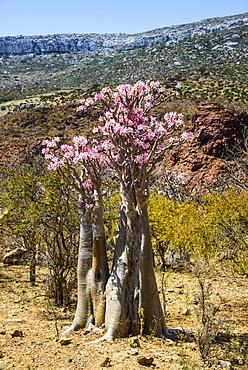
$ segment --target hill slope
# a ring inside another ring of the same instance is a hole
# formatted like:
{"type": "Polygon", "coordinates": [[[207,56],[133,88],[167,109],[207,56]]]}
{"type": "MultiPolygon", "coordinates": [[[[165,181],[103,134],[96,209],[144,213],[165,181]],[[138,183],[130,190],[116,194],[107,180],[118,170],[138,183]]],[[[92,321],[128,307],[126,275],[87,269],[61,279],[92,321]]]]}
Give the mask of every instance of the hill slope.
{"type": "Polygon", "coordinates": [[[123,51],[132,50],[143,47],[165,43],[168,45],[190,37],[200,36],[225,29],[230,29],[239,26],[248,24],[248,13],[226,17],[208,19],[198,22],[176,26],[171,26],[142,33],[130,35],[131,34],[69,34],[38,36],[26,36],[4,37],[0,38],[0,55],[25,55],[33,53],[38,55],[56,53],[71,53],[106,52],[123,51]]]}
{"type": "Polygon", "coordinates": [[[86,89],[90,86],[114,85],[127,82],[134,82],[140,79],[158,79],[169,87],[179,87],[180,97],[199,101],[221,99],[230,102],[245,102],[247,94],[247,83],[248,27],[247,23],[248,13],[236,16],[211,19],[186,25],[169,27],[135,35],[62,35],[0,38],[0,54],[6,52],[14,54],[18,52],[26,55],[1,55],[0,60],[0,90],[2,101],[59,90],[72,89],[86,89]],[[40,52],[29,54],[40,41],[44,45],[39,47],[40,52]],[[94,44],[80,42],[84,37],[94,44]],[[79,44],[86,45],[81,51],[77,48],[79,44]]]}

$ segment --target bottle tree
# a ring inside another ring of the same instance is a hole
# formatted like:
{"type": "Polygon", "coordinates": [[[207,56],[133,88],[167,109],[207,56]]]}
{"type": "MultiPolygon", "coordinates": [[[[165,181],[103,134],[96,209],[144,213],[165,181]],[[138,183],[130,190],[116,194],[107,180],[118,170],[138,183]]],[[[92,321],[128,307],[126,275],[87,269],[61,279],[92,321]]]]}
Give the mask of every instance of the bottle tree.
{"type": "Polygon", "coordinates": [[[72,145],[63,144],[60,138],[56,137],[51,140],[45,140],[41,143],[44,147],[42,151],[46,159],[50,161],[48,168],[50,170],[56,170],[62,177],[66,181],[74,188],[78,195],[78,209],[80,220],[80,231],[77,272],[78,282],[78,299],[76,313],[72,324],[68,331],[76,330],[86,326],[93,321],[95,325],[99,326],[103,324],[105,319],[105,287],[109,275],[106,251],[105,231],[103,222],[102,203],[101,185],[102,181],[102,174],[105,158],[100,152],[97,144],[90,145],[85,136],[75,136],[72,141],[72,145]]]}
{"type": "MultiPolygon", "coordinates": [[[[157,336],[168,336],[168,332],[161,306],[153,266],[152,250],[147,207],[149,196],[149,176],[155,168],[157,163],[168,149],[191,136],[191,133],[182,132],[183,120],[175,113],[165,113],[161,120],[153,116],[151,110],[164,101],[165,88],[160,86],[159,82],[149,81],[145,83],[140,81],[135,84],[120,85],[114,91],[109,87],[105,88],[92,99],[86,100],[85,104],[79,107],[78,111],[84,111],[95,108],[105,112],[99,117],[100,124],[92,130],[97,135],[93,142],[93,158],[97,157],[98,163],[114,172],[120,188],[120,203],[114,257],[111,271],[105,286],[104,295],[106,302],[104,321],[106,329],[106,333],[102,339],[111,340],[115,337],[140,334],[141,330],[146,334],[152,333],[157,336]]],[[[70,157],[70,165],[73,170],[79,164],[78,157],[84,157],[87,151],[87,167],[84,160],[82,164],[87,174],[94,171],[91,154],[92,148],[85,147],[79,150],[71,150],[75,153],[76,159],[70,157]]],[[[63,154],[63,147],[58,148],[60,155],[51,154],[49,147],[49,142],[45,142],[46,146],[43,151],[48,151],[47,155],[52,169],[63,168],[68,165],[68,155],[63,154]]],[[[101,202],[99,189],[98,204],[95,198],[92,203],[93,209],[101,202]]],[[[91,180],[94,188],[96,184],[91,180]]]]}

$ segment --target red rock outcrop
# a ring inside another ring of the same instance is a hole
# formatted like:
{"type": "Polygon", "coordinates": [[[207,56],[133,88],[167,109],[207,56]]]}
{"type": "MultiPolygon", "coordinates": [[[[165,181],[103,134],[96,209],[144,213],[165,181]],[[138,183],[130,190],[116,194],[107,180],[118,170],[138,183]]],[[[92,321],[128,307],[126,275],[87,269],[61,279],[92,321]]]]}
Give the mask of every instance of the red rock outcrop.
{"type": "Polygon", "coordinates": [[[200,189],[212,187],[213,183],[222,173],[227,171],[227,166],[226,161],[228,161],[231,154],[240,149],[244,149],[244,142],[245,128],[248,124],[248,115],[244,113],[239,113],[233,110],[218,104],[210,103],[212,104],[204,104],[198,107],[192,119],[191,126],[189,130],[193,132],[194,136],[182,145],[171,152],[168,159],[167,169],[172,169],[183,174],[191,189],[200,189]]]}

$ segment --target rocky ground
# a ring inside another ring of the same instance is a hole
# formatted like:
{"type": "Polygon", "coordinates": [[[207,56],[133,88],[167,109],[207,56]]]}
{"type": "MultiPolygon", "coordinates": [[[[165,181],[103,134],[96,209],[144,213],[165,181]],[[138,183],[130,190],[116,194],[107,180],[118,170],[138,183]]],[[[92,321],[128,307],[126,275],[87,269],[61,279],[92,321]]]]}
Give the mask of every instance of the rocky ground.
{"type": "MultiPolygon", "coordinates": [[[[169,328],[180,328],[191,334],[189,337],[180,333],[178,342],[171,342],[149,336],[148,337],[115,339],[113,343],[106,343],[88,344],[102,335],[100,334],[86,334],[84,330],[71,333],[63,340],[63,328],[71,323],[75,309],[75,300],[70,308],[54,308],[52,302],[48,300],[44,294],[44,281],[46,271],[39,269],[37,284],[32,287],[28,281],[28,268],[21,266],[7,266],[0,264],[0,369],[33,369],[50,370],[103,369],[107,368],[123,370],[137,370],[147,366],[158,369],[174,370],[185,369],[201,369],[205,367],[201,359],[197,341],[194,337],[200,326],[195,311],[199,305],[195,295],[199,292],[196,276],[188,271],[179,271],[169,270],[164,273],[158,271],[157,275],[162,304],[166,306],[167,323],[169,328]]],[[[246,354],[248,338],[248,289],[247,278],[233,274],[230,269],[221,268],[213,266],[208,274],[208,281],[213,289],[215,300],[220,295],[224,300],[220,313],[222,320],[222,326],[219,330],[222,334],[217,337],[212,349],[210,359],[213,364],[212,369],[224,368],[246,370],[248,365],[246,354]]]]}

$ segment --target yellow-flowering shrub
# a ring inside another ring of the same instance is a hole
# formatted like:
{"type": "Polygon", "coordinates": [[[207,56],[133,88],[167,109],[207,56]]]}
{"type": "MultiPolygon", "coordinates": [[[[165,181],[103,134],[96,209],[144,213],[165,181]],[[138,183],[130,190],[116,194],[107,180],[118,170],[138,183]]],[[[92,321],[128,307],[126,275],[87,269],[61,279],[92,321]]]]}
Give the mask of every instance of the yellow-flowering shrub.
{"type": "MultiPolygon", "coordinates": [[[[218,253],[224,251],[224,256],[230,258],[229,262],[234,264],[237,271],[248,274],[248,191],[239,192],[232,189],[219,195],[215,194],[210,194],[203,197],[200,203],[189,202],[180,203],[169,199],[160,194],[152,193],[149,202],[149,214],[152,244],[154,249],[163,262],[163,255],[170,250],[174,250],[188,253],[196,257],[207,256],[210,258],[216,257],[218,253]]],[[[119,205],[119,196],[115,194],[105,202],[105,221],[109,250],[111,250],[111,245],[114,241],[116,232],[117,217],[119,205]]]]}
{"type": "Polygon", "coordinates": [[[219,251],[224,250],[232,257],[235,264],[236,269],[243,273],[248,274],[248,190],[238,191],[232,189],[218,196],[214,195],[210,195],[203,197],[202,206],[206,214],[208,215],[215,227],[215,232],[216,244],[219,251]]]}
{"type": "Polygon", "coordinates": [[[219,252],[224,250],[227,254],[232,256],[233,260],[240,271],[248,273],[247,259],[248,249],[248,236],[247,232],[248,220],[248,191],[238,192],[234,190],[230,190],[220,195],[212,194],[203,197],[201,203],[178,203],[172,200],[166,199],[165,196],[152,194],[150,199],[149,208],[150,226],[153,246],[161,256],[168,250],[179,250],[183,252],[187,252],[193,255],[202,255],[213,257],[219,252]]]}

